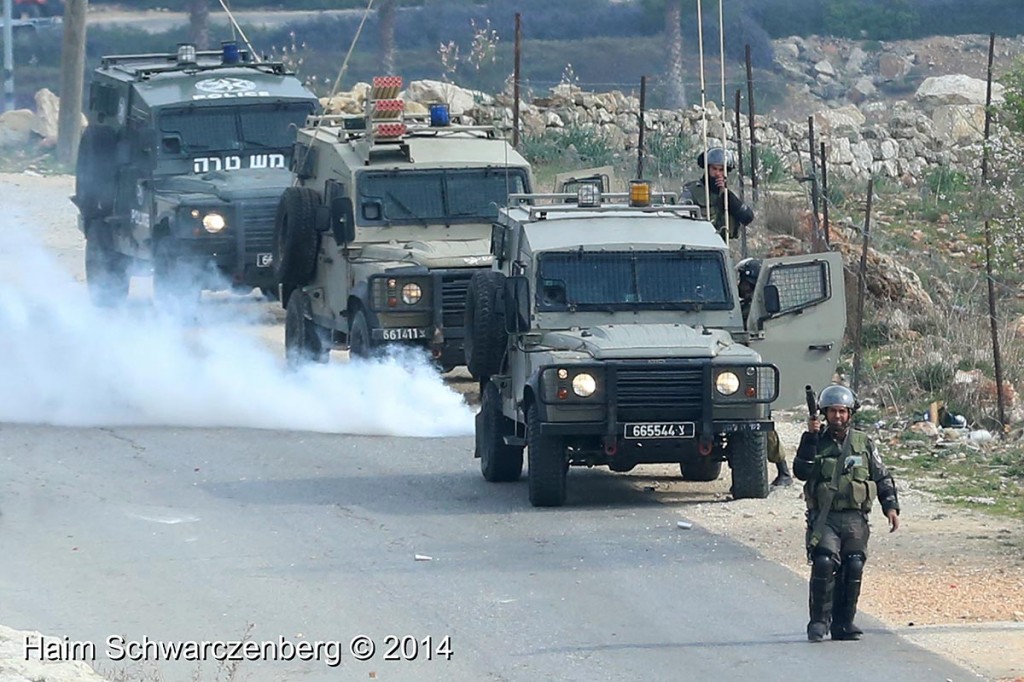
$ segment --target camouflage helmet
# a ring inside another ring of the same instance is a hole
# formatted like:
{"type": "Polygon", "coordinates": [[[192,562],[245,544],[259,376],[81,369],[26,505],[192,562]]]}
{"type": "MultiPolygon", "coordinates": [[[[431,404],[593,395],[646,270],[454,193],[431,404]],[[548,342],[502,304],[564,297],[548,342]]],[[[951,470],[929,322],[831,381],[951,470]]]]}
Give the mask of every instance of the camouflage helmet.
{"type": "Polygon", "coordinates": [[[733,155],[721,147],[712,147],[705,152],[701,152],[697,158],[697,164],[699,168],[704,169],[706,164],[715,165],[726,167],[728,171],[733,171],[735,166],[733,155]]]}
{"type": "Polygon", "coordinates": [[[855,412],[860,406],[860,405],[853,391],[847,387],[837,384],[832,384],[821,391],[818,397],[818,408],[824,414],[828,407],[845,407],[849,409],[851,413],[855,412]]]}
{"type": "Polygon", "coordinates": [[[753,287],[756,283],[760,274],[762,266],[762,260],[755,258],[749,257],[740,261],[736,266],[738,277],[740,283],[746,283],[753,287]]]}

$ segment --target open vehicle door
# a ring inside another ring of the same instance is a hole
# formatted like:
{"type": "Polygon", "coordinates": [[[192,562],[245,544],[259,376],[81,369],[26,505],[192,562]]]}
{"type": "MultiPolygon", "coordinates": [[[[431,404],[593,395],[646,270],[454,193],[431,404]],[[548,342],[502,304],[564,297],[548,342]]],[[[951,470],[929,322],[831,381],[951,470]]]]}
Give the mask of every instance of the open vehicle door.
{"type": "Polygon", "coordinates": [[[804,402],[804,387],[809,384],[817,391],[831,382],[838,363],[846,326],[846,306],[842,255],[836,251],[764,260],[747,319],[747,327],[752,333],[749,346],[760,354],[763,360],[777,365],[780,373],[780,392],[774,406],[785,409],[804,402]]]}

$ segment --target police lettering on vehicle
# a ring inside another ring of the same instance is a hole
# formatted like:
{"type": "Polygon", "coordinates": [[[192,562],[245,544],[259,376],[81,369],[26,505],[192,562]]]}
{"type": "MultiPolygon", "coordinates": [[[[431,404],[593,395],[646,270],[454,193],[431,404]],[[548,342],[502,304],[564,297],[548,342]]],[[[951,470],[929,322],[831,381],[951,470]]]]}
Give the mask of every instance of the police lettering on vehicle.
{"type": "Polygon", "coordinates": [[[256,90],[256,83],[248,79],[229,77],[203,79],[195,84],[195,89],[201,92],[193,95],[192,100],[204,100],[245,97],[270,97],[269,91],[261,90],[256,90]]]}

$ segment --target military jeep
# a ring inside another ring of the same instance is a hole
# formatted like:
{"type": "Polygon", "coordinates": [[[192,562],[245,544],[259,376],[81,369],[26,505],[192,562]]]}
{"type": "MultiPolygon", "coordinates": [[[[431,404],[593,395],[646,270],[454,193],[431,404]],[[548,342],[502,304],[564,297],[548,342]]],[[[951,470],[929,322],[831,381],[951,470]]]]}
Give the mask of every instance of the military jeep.
{"type": "Polygon", "coordinates": [[[731,467],[734,498],[765,498],[768,493],[766,435],[772,429],[771,406],[801,404],[804,384],[822,385],[832,378],[846,321],[841,256],[829,253],[766,260],[746,320],[738,297],[736,276],[728,247],[694,206],[674,205],[672,195],[653,196],[640,184],[628,195],[605,195],[584,184],[575,200],[566,194],[517,196],[499,214],[492,231],[493,268],[471,280],[466,319],[470,358],[482,378],[481,407],[476,419],[476,455],[487,482],[515,481],[522,475],[524,447],[528,453],[528,497],[534,506],[564,505],[569,466],[606,466],[620,473],[648,463],[678,463],[683,480],[712,481],[719,477],[723,461],[731,467]]]}
{"type": "Polygon", "coordinates": [[[375,77],[364,115],[326,115],[312,118],[298,133],[293,160],[297,183],[282,195],[277,216],[275,263],[286,313],[285,344],[289,362],[326,361],[331,348],[346,348],[357,358],[373,357],[391,344],[425,348],[444,371],[465,364],[463,315],[468,285],[474,273],[491,268],[490,226],[510,193],[531,191],[531,166],[490,126],[457,125],[441,105],[432,107],[430,121],[405,116],[403,100],[396,99],[402,83],[398,77],[375,77]]]}
{"type": "Polygon", "coordinates": [[[92,297],[100,304],[115,304],[127,296],[130,276],[139,262],[152,266],[156,293],[195,295],[204,288],[231,286],[259,287],[276,293],[272,261],[273,228],[278,199],[291,180],[289,165],[296,127],[319,108],[318,100],[282,64],[252,61],[247,53],[228,42],[220,52],[196,52],[192,45],[181,45],[177,53],[106,56],[93,74],[87,112],[89,124],[82,137],[78,156],[74,202],[80,211],[80,226],[86,238],[86,277],[92,297]]]}

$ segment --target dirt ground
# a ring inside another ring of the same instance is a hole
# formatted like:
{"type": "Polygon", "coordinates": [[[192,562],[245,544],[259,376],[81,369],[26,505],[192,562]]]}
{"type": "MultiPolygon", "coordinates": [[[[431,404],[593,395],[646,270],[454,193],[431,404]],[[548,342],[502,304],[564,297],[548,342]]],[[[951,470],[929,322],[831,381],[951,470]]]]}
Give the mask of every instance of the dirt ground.
{"type": "MultiPolygon", "coordinates": [[[[970,667],[988,680],[1024,680],[1024,530],[1018,522],[965,511],[939,503],[907,480],[897,480],[902,506],[900,531],[889,535],[882,516],[876,510],[861,609],[904,637],[970,667]]],[[[664,503],[677,505],[681,518],[750,546],[766,558],[788,567],[803,578],[808,575],[803,546],[804,518],[799,486],[775,489],[767,500],[728,501],[728,474],[714,484],[680,483],[677,468],[641,467],[629,475],[664,503]]],[[[35,226],[60,264],[82,278],[83,241],[76,227],[74,208],[66,198],[73,192],[73,179],[67,176],[49,177],[27,174],[0,174],[0,188],[7,197],[16,197],[15,215],[35,226]]],[[[803,427],[802,417],[795,413],[777,413],[779,432],[791,460],[803,427]]],[[[475,402],[475,384],[468,376],[458,372],[447,379],[451,387],[475,402]]],[[[284,334],[281,326],[268,328],[270,333],[284,334]]]]}

